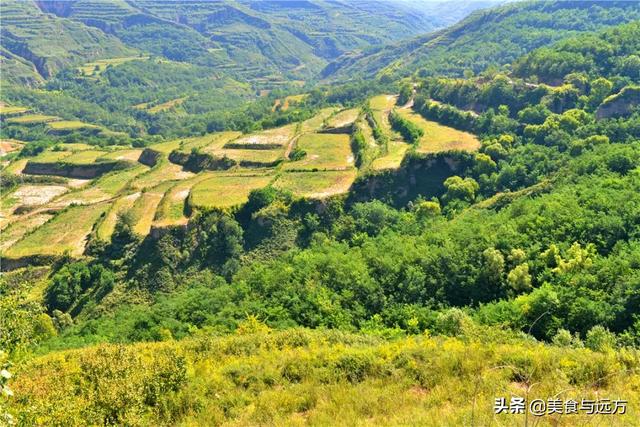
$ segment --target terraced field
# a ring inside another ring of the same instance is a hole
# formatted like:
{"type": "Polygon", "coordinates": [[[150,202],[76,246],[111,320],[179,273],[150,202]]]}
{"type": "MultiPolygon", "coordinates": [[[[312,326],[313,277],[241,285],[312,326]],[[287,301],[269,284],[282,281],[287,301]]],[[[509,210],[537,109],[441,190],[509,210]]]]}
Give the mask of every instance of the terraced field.
{"type": "Polygon", "coordinates": [[[30,125],[50,122],[54,121],[59,120],[59,117],[55,116],[40,114],[27,114],[29,115],[24,115],[7,119],[7,123],[13,123],[17,124],[30,125]]]}
{"type": "Polygon", "coordinates": [[[192,207],[209,209],[214,208],[231,208],[242,204],[246,202],[251,191],[255,189],[266,187],[271,181],[273,177],[269,175],[256,174],[252,175],[220,173],[215,173],[213,176],[197,184],[192,188],[189,202],[192,207]]]}
{"type": "Polygon", "coordinates": [[[420,114],[414,112],[409,109],[398,109],[401,116],[413,122],[424,131],[424,135],[417,144],[416,151],[420,153],[429,153],[452,150],[475,151],[480,147],[480,143],[476,136],[470,133],[457,130],[450,127],[444,126],[436,122],[424,119],[420,114]]]}
{"type": "Polygon", "coordinates": [[[297,142],[297,146],[307,153],[304,159],[286,164],[284,169],[293,170],[343,170],[353,166],[354,160],[350,145],[349,136],[344,134],[329,134],[309,133],[301,136],[297,142]]]}
{"type": "Polygon", "coordinates": [[[317,198],[323,198],[348,191],[350,187],[357,175],[357,171],[353,169],[342,171],[329,171],[315,172],[311,171],[301,172],[283,172],[274,183],[275,187],[291,191],[295,195],[300,197],[317,198]]]}
{"type": "MultiPolygon", "coordinates": [[[[91,77],[96,77],[103,73],[109,66],[117,66],[131,61],[138,60],[146,60],[150,58],[147,56],[131,56],[127,57],[123,57],[106,59],[102,59],[87,63],[77,68],[84,76],[91,77]]],[[[96,13],[92,10],[92,14],[96,13]]]]}
{"type": "MultiPolygon", "coordinates": [[[[46,150],[34,157],[14,159],[4,167],[3,173],[20,174],[25,170],[32,173],[27,164],[50,165],[55,173],[57,166],[77,169],[97,167],[106,163],[120,162],[117,168],[104,170],[91,179],[73,179],[56,177],[51,183],[17,185],[1,197],[2,215],[0,219],[0,249],[5,259],[44,255],[59,256],[66,252],[76,257],[83,253],[89,235],[103,241],[110,240],[120,216],[124,214],[133,221],[133,231],[143,237],[155,228],[185,225],[193,211],[205,209],[232,210],[246,202],[251,191],[271,185],[292,192],[296,197],[323,198],[349,191],[358,174],[399,167],[407,151],[413,148],[388,128],[388,113],[395,104],[395,96],[383,95],[371,99],[370,104],[374,115],[378,115],[379,124],[392,138],[383,144],[375,139],[373,131],[360,109],[325,108],[308,120],[249,134],[231,131],[177,139],[151,145],[147,151],[122,145],[101,148],[81,143],[65,143],[46,150]],[[235,160],[227,170],[215,170],[216,164],[198,169],[185,169],[185,159],[191,159],[191,153],[235,160]],[[350,133],[356,129],[362,131],[366,144],[367,165],[359,170],[355,165],[350,133]],[[289,155],[294,150],[306,153],[298,160],[290,160],[289,155]]],[[[406,108],[401,113],[425,129],[425,138],[415,149],[421,153],[453,148],[476,149],[478,143],[474,136],[425,120],[406,108]]],[[[59,128],[82,127],[82,122],[53,121],[59,128]]],[[[27,115],[26,124],[35,119],[49,120],[46,116],[27,115]]]]}
{"type": "Polygon", "coordinates": [[[70,207],[39,227],[9,248],[5,253],[6,258],[15,258],[36,255],[61,255],[68,253],[73,256],[79,256],[83,253],[87,237],[97,220],[108,207],[106,203],[97,203],[91,205],[70,207]]]}
{"type": "Polygon", "coordinates": [[[402,141],[394,140],[389,140],[387,146],[387,153],[375,159],[372,163],[372,168],[375,170],[395,169],[399,167],[407,151],[410,147],[410,145],[402,141]]]}

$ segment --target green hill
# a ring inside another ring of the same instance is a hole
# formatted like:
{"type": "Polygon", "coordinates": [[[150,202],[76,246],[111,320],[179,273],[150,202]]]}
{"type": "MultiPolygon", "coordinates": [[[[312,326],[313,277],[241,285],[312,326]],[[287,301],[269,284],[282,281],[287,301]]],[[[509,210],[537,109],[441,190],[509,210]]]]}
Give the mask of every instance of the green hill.
{"type": "Polygon", "coordinates": [[[635,2],[564,2],[537,1],[514,3],[491,9],[476,11],[460,22],[446,29],[394,44],[358,52],[350,52],[327,66],[321,74],[326,79],[349,79],[357,77],[405,76],[416,73],[423,75],[436,75],[443,74],[461,76],[467,70],[477,73],[492,64],[510,64],[526,52],[560,39],[588,31],[594,31],[603,27],[640,19],[640,6],[635,2]]]}

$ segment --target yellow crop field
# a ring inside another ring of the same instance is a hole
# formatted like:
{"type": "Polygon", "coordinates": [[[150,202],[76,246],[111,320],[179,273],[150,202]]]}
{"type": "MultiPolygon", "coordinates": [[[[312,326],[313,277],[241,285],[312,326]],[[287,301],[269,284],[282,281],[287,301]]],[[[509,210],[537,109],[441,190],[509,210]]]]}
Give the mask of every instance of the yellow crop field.
{"type": "Polygon", "coordinates": [[[120,197],[112,203],[103,220],[98,223],[96,233],[98,238],[104,241],[108,241],[111,237],[114,231],[118,216],[131,208],[136,200],[140,197],[140,192],[120,197]]]}
{"type": "Polygon", "coordinates": [[[378,95],[370,99],[370,107],[372,110],[389,111],[396,105],[397,97],[393,95],[378,95]]]}
{"type": "Polygon", "coordinates": [[[1,230],[0,235],[0,251],[4,252],[11,246],[23,237],[27,233],[35,229],[43,224],[54,216],[51,214],[36,214],[22,217],[12,222],[1,230]]]}
{"type": "Polygon", "coordinates": [[[98,219],[108,208],[108,204],[101,203],[84,206],[73,206],[60,213],[9,248],[6,252],[7,258],[15,258],[32,255],[61,255],[67,252],[73,256],[78,256],[83,253],[87,236],[98,219]]]}
{"type": "Polygon", "coordinates": [[[184,224],[188,221],[184,214],[186,200],[190,193],[192,187],[198,183],[211,177],[213,173],[204,172],[192,178],[179,182],[166,191],[156,211],[154,219],[154,225],[160,227],[179,224],[184,224]]]}
{"type": "Polygon", "coordinates": [[[424,134],[415,150],[420,153],[429,153],[452,150],[475,151],[480,147],[480,143],[477,137],[473,134],[442,125],[436,122],[427,120],[420,115],[408,109],[399,109],[398,111],[401,116],[413,122],[424,131],[424,134]]]}
{"type": "Polygon", "coordinates": [[[15,175],[20,174],[26,165],[29,159],[23,158],[25,159],[18,159],[13,161],[7,166],[3,169],[4,172],[15,175]]]}
{"type": "Polygon", "coordinates": [[[268,175],[248,175],[215,173],[212,177],[197,184],[191,189],[191,203],[194,207],[207,208],[230,208],[241,204],[247,201],[249,194],[252,190],[262,188],[266,186],[270,183],[272,176],[268,175]]]}
{"type": "Polygon", "coordinates": [[[17,106],[12,106],[4,104],[0,105],[0,115],[14,115],[23,113],[28,111],[29,109],[25,107],[17,106]]]}
{"type": "Polygon", "coordinates": [[[107,152],[107,153],[98,158],[98,161],[109,160],[116,160],[133,162],[137,162],[142,152],[142,149],[126,149],[124,150],[116,150],[111,152],[107,152]]]}
{"type": "Polygon", "coordinates": [[[388,143],[388,152],[376,159],[372,163],[372,169],[377,170],[394,169],[399,167],[407,151],[410,147],[410,145],[401,141],[391,140],[388,143]]]}
{"type": "Polygon", "coordinates": [[[76,164],[80,164],[84,165],[93,164],[100,157],[106,154],[106,151],[90,150],[85,150],[81,151],[78,151],[64,158],[64,163],[76,164]]]}
{"type": "Polygon", "coordinates": [[[297,147],[307,152],[306,157],[298,161],[287,163],[284,165],[285,169],[324,170],[331,170],[346,169],[353,166],[354,161],[350,146],[349,136],[344,134],[312,134],[303,134],[298,140],[297,147]]]}
{"type": "Polygon", "coordinates": [[[7,123],[24,124],[31,124],[46,123],[54,121],[60,118],[56,116],[45,115],[41,114],[30,114],[28,115],[23,115],[18,117],[14,117],[7,119],[7,123]]]}
{"type": "Polygon", "coordinates": [[[233,131],[223,132],[207,134],[203,136],[185,139],[181,142],[180,151],[189,152],[193,149],[201,149],[204,151],[211,149],[220,149],[228,142],[241,136],[242,132],[233,131]]]}
{"type": "Polygon", "coordinates": [[[301,128],[301,132],[313,132],[319,130],[323,127],[324,123],[338,108],[333,107],[329,107],[321,110],[313,117],[302,122],[301,128]]]}
{"type": "Polygon", "coordinates": [[[62,120],[58,121],[51,122],[46,125],[53,130],[67,130],[88,129],[95,129],[99,128],[99,126],[82,122],[75,120],[62,120]]]}
{"type": "Polygon", "coordinates": [[[183,171],[182,166],[175,164],[163,159],[155,166],[135,179],[131,184],[133,189],[138,190],[153,187],[167,180],[177,180],[186,179],[194,176],[194,173],[183,171]]]}
{"type": "Polygon", "coordinates": [[[151,145],[147,148],[149,148],[156,151],[161,153],[168,154],[174,150],[179,149],[181,145],[182,140],[178,139],[151,145]]]}
{"type": "Polygon", "coordinates": [[[266,130],[252,134],[243,136],[232,141],[233,144],[240,144],[249,146],[265,144],[274,145],[280,145],[284,146],[294,137],[296,128],[295,124],[288,125],[273,129],[266,130]]]}
{"type": "Polygon", "coordinates": [[[357,173],[356,169],[344,170],[346,171],[298,172],[283,172],[274,183],[275,187],[291,191],[296,195],[301,197],[316,198],[321,198],[333,195],[347,192],[356,177],[357,173]]]}
{"type": "Polygon", "coordinates": [[[341,111],[330,117],[327,121],[327,127],[341,128],[349,125],[353,124],[358,117],[360,111],[358,108],[354,108],[341,111]]]}
{"type": "Polygon", "coordinates": [[[165,193],[174,183],[169,181],[170,182],[165,182],[142,193],[135,202],[129,212],[134,221],[133,230],[135,233],[141,236],[145,236],[149,233],[157,208],[165,193]]]}
{"type": "Polygon", "coordinates": [[[48,150],[41,153],[32,159],[34,162],[45,163],[54,163],[62,160],[72,155],[74,153],[67,151],[52,151],[48,150]]]}

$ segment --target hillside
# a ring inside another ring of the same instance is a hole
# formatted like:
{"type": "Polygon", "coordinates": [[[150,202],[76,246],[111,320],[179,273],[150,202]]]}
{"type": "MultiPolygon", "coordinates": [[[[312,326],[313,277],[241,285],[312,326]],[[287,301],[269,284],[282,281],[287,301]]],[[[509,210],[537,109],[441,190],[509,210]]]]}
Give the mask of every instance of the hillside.
{"type": "MultiPolygon", "coordinates": [[[[376,59],[329,84],[307,81],[306,71],[288,69],[298,60],[322,66],[330,45],[340,50],[388,37],[381,26],[389,19],[392,31],[422,22],[412,14],[420,1],[406,0],[390,11],[387,3],[202,1],[82,0],[33,4],[51,12],[24,22],[24,46],[47,45],[30,27],[41,20],[96,35],[95,42],[121,50],[117,56],[88,58],[73,44],[46,60],[53,75],[42,75],[33,62],[6,50],[2,65],[26,80],[3,78],[0,123],[0,425],[130,425],[134,426],[285,425],[471,425],[636,426],[640,404],[640,77],[638,3],[626,2],[519,2],[479,12],[452,27],[427,35],[407,61],[378,69],[376,59]],[[256,70],[220,67],[218,61],[231,64],[245,56],[258,64],[256,70]],[[296,28],[308,35],[295,42],[283,33],[296,28]],[[278,39],[288,45],[292,61],[282,58],[278,39]]],[[[413,38],[394,47],[371,48],[381,54],[417,42],[413,38]]],[[[29,11],[30,2],[7,5],[29,11]]]]}
{"type": "Polygon", "coordinates": [[[492,9],[477,11],[458,23],[446,29],[390,45],[346,54],[327,66],[322,73],[323,78],[331,80],[342,80],[357,77],[373,78],[387,75],[391,78],[401,77],[417,73],[423,76],[444,74],[462,76],[465,71],[477,73],[492,64],[509,64],[528,51],[557,40],[584,32],[597,30],[603,27],[640,19],[640,8],[636,2],[537,2],[518,2],[492,9]]]}
{"type": "MultiPolygon", "coordinates": [[[[395,40],[441,27],[478,7],[488,4],[471,2],[460,8],[430,8],[425,10],[410,3],[394,4],[385,0],[374,2],[336,2],[314,1],[288,2],[197,1],[181,2],[102,0],[78,0],[66,1],[3,1],[3,47],[34,66],[39,76],[47,78],[69,65],[79,65],[93,60],[124,56],[125,52],[140,52],[157,55],[173,60],[214,67],[242,79],[256,79],[281,81],[285,78],[304,79],[314,76],[327,62],[345,52],[395,40]],[[55,49],[44,49],[40,36],[47,40],[55,49]],[[66,38],[54,37],[55,31],[62,31],[66,38]]],[[[37,76],[23,72],[10,77],[15,81],[34,83],[37,76]]]]}

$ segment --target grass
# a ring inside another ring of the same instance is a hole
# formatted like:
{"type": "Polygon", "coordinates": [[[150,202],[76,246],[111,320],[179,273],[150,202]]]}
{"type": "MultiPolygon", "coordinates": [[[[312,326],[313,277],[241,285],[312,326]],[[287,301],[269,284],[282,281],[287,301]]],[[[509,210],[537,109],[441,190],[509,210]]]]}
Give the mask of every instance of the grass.
{"type": "Polygon", "coordinates": [[[408,109],[398,109],[401,116],[413,122],[424,131],[424,134],[415,150],[420,153],[430,153],[453,150],[470,151],[475,151],[480,147],[480,143],[475,135],[442,125],[436,122],[430,121],[425,119],[420,115],[408,109]]]}
{"type": "Polygon", "coordinates": [[[353,124],[358,117],[360,110],[356,108],[341,111],[330,117],[327,121],[327,127],[341,128],[349,125],[353,124]]]}
{"type": "Polygon", "coordinates": [[[155,216],[157,208],[165,193],[174,183],[170,181],[163,183],[144,192],[137,199],[129,211],[134,221],[133,232],[141,236],[146,236],[149,232],[155,216]]]}
{"type": "Polygon", "coordinates": [[[307,153],[306,157],[299,161],[292,162],[284,164],[285,169],[326,170],[346,169],[353,166],[353,156],[351,152],[349,136],[344,134],[317,134],[311,133],[302,135],[297,142],[297,146],[307,153]]]}
{"type": "Polygon", "coordinates": [[[410,147],[409,145],[401,141],[391,140],[388,143],[388,153],[377,158],[372,163],[372,169],[377,170],[395,169],[399,167],[404,157],[406,152],[410,147]]]}
{"type": "Polygon", "coordinates": [[[46,115],[40,114],[30,114],[28,115],[24,115],[7,119],[7,123],[22,124],[32,124],[47,123],[52,121],[59,120],[59,117],[55,116],[46,115]]]}
{"type": "Polygon", "coordinates": [[[220,173],[214,173],[212,177],[205,180],[197,184],[192,188],[191,193],[190,202],[192,206],[202,208],[230,208],[246,202],[251,190],[266,187],[270,182],[273,176],[267,175],[247,175],[220,173]]]}
{"type": "Polygon", "coordinates": [[[134,203],[139,197],[141,193],[133,193],[133,194],[122,196],[112,203],[104,218],[98,225],[96,230],[96,234],[99,239],[105,241],[109,241],[114,231],[118,216],[132,207],[134,203]]]}
{"type": "Polygon", "coordinates": [[[633,350],[603,353],[582,349],[556,347],[522,339],[502,340],[414,336],[388,340],[372,336],[296,328],[288,330],[224,336],[201,335],[187,340],[127,345],[105,344],[83,349],[52,353],[21,364],[10,386],[16,396],[13,412],[24,424],[62,425],[115,424],[119,425],[350,426],[496,426],[549,425],[561,427],[590,425],[619,427],[637,425],[634,420],[640,408],[640,357],[633,350]],[[548,415],[526,418],[524,414],[494,414],[495,397],[525,397],[529,403],[535,399],[624,399],[629,402],[626,415],[588,415],[583,411],[576,415],[548,415]]]}
{"type": "Polygon", "coordinates": [[[39,227],[32,233],[20,240],[6,251],[6,257],[11,258],[16,258],[33,255],[61,255],[68,252],[71,256],[79,256],[83,253],[87,236],[98,219],[108,208],[108,204],[100,203],[91,205],[71,207],[60,213],[48,222],[39,227]]]}
{"type": "Polygon", "coordinates": [[[69,131],[81,129],[95,129],[99,128],[99,126],[82,122],[75,120],[62,120],[48,123],[48,127],[54,130],[69,130],[69,131]]]}
{"type": "Polygon", "coordinates": [[[288,190],[301,197],[316,198],[321,198],[333,195],[347,192],[356,177],[358,172],[354,169],[343,171],[303,172],[285,172],[280,175],[275,182],[273,186],[288,190]]]}

